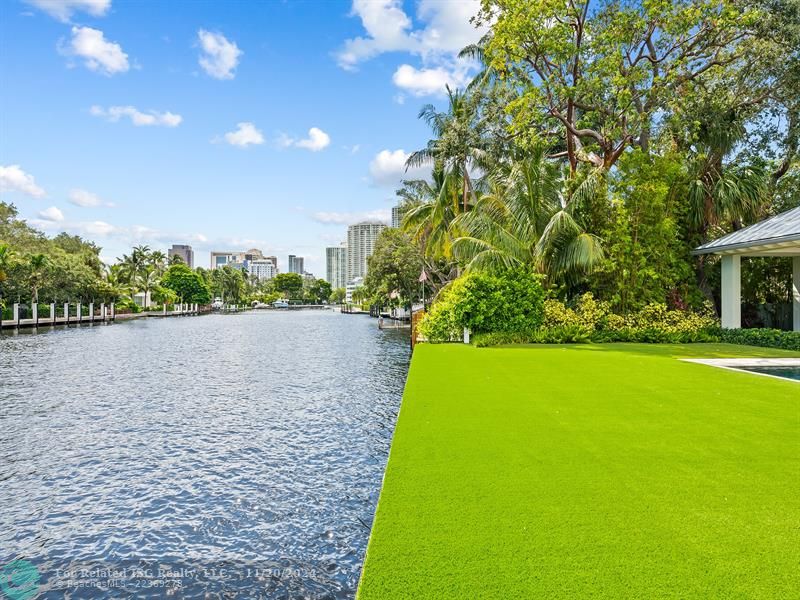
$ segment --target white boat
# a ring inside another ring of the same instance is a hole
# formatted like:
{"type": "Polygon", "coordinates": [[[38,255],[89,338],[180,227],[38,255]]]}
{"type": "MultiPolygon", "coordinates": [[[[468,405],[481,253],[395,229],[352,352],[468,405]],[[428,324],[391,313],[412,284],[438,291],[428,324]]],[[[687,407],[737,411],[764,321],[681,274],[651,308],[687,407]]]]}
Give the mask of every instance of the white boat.
{"type": "Polygon", "coordinates": [[[273,308],[288,308],[289,304],[287,300],[277,300],[272,303],[273,308]]]}

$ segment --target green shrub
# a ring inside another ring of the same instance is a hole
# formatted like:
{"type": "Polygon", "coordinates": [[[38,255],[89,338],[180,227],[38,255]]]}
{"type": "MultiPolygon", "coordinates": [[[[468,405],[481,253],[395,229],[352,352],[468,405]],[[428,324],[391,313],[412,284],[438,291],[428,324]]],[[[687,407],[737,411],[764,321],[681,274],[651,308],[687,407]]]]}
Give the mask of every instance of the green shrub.
{"type": "Polygon", "coordinates": [[[783,331],[774,329],[718,329],[715,333],[720,341],[728,343],[800,351],[800,332],[783,331]]]}
{"type": "Polygon", "coordinates": [[[514,270],[498,275],[472,273],[461,277],[440,293],[439,297],[420,325],[420,331],[430,342],[446,342],[460,339],[464,327],[476,334],[485,333],[500,333],[531,334],[541,325],[544,313],[544,292],[538,276],[522,270],[514,270]]]}
{"type": "Polygon", "coordinates": [[[651,304],[636,312],[624,317],[611,312],[608,304],[594,299],[590,292],[580,297],[573,309],[552,298],[544,302],[543,310],[544,314],[542,326],[534,332],[522,332],[515,336],[480,337],[475,343],[482,346],[512,343],[544,343],[548,344],[597,342],[680,343],[713,342],[718,340],[716,319],[709,315],[677,310],[670,310],[663,304],[651,304]]]}

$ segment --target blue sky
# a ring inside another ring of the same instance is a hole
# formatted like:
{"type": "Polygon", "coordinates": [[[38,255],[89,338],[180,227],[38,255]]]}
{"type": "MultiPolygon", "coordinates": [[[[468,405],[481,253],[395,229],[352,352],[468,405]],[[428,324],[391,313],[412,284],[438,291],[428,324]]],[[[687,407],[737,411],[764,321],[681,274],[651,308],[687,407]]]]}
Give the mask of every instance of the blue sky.
{"type": "Polygon", "coordinates": [[[423,146],[429,136],[425,125],[416,119],[421,104],[442,102],[443,84],[462,85],[475,67],[456,58],[457,50],[481,36],[468,21],[478,8],[476,0],[395,0],[231,2],[120,0],[0,0],[0,192],[4,201],[14,202],[26,220],[51,234],[61,231],[80,234],[103,247],[102,258],[112,261],[138,242],[165,250],[172,243],[192,243],[198,266],[208,266],[208,250],[243,250],[254,246],[279,257],[283,269],[289,253],[306,256],[306,269],[324,277],[324,247],[344,239],[347,223],[366,217],[388,218],[406,153],[423,146]]]}

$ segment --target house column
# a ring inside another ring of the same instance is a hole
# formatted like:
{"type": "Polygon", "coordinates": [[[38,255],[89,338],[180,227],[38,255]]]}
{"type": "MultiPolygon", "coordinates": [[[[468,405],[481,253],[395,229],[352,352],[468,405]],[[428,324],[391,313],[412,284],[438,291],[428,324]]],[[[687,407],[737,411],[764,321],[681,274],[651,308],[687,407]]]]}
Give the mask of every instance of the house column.
{"type": "Polygon", "coordinates": [[[723,255],[721,261],[721,302],[722,306],[721,323],[723,328],[736,329],[741,328],[741,256],[737,255],[723,255]]]}
{"type": "Polygon", "coordinates": [[[800,331],[800,256],[794,256],[793,259],[793,331],[800,331]]]}

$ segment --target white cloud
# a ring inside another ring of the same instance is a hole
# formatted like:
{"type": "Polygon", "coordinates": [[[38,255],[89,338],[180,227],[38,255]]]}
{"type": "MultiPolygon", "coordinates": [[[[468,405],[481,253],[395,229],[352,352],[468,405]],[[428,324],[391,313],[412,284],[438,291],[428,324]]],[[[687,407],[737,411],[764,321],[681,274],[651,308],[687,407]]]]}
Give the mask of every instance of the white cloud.
{"type": "Polygon", "coordinates": [[[469,81],[468,70],[465,65],[458,65],[454,70],[449,70],[443,67],[417,69],[411,65],[403,64],[393,74],[393,83],[398,87],[414,96],[437,95],[444,94],[446,84],[453,89],[462,87],[469,81]]]}
{"type": "Polygon", "coordinates": [[[416,33],[421,45],[423,54],[439,52],[448,53],[458,53],[466,46],[477,42],[488,30],[485,25],[478,29],[471,23],[471,19],[480,11],[480,0],[420,0],[417,11],[417,17],[427,25],[424,29],[416,33]]]}
{"type": "Polygon", "coordinates": [[[338,64],[344,69],[353,70],[359,63],[385,52],[402,51],[420,55],[426,60],[434,60],[443,55],[453,56],[468,44],[477,42],[485,32],[485,28],[476,29],[469,20],[480,10],[480,0],[420,0],[417,9],[417,17],[420,22],[425,23],[424,27],[414,30],[411,18],[404,12],[402,0],[353,0],[351,15],[359,17],[367,35],[347,40],[336,56],[338,64]]]}
{"type": "Polygon", "coordinates": [[[45,196],[45,191],[41,187],[37,185],[33,176],[23,171],[19,165],[14,165],[4,166],[0,165],[0,192],[5,192],[18,191],[37,198],[45,196]]]}
{"type": "Polygon", "coordinates": [[[312,219],[323,224],[342,225],[347,225],[367,220],[375,220],[385,222],[391,221],[391,213],[390,209],[377,209],[372,211],[352,212],[316,212],[311,215],[312,219]]]}
{"type": "Polygon", "coordinates": [[[79,27],[75,26],[71,28],[72,37],[69,48],[64,51],[66,54],[83,58],[87,68],[110,76],[116,73],[125,72],[129,70],[128,56],[117,43],[106,40],[102,31],[88,27],[79,27]]]}
{"type": "Polygon", "coordinates": [[[410,154],[405,152],[402,148],[393,151],[386,149],[381,151],[374,157],[369,166],[370,177],[374,185],[388,187],[399,186],[402,180],[424,179],[430,174],[430,169],[425,167],[411,168],[406,171],[405,164],[410,154]]]}
{"type": "Polygon", "coordinates": [[[250,145],[258,145],[263,144],[264,140],[263,134],[255,126],[252,122],[241,122],[237,124],[237,129],[232,132],[225,133],[224,138],[227,143],[241,147],[246,147],[250,145]]]}
{"type": "Polygon", "coordinates": [[[55,18],[63,22],[69,22],[74,12],[84,12],[95,17],[100,17],[105,15],[111,7],[111,0],[26,0],[27,3],[40,9],[55,18]]]}
{"type": "Polygon", "coordinates": [[[120,229],[113,225],[102,221],[94,221],[90,222],[76,223],[78,231],[84,234],[106,237],[116,232],[120,231],[120,229]]]}
{"type": "Polygon", "coordinates": [[[54,206],[48,208],[39,212],[38,214],[40,218],[47,221],[56,222],[60,222],[64,221],[64,216],[61,210],[54,206]]]}
{"type": "Polygon", "coordinates": [[[88,208],[89,207],[99,207],[99,206],[114,207],[113,203],[104,201],[95,194],[83,189],[72,189],[69,194],[69,202],[77,206],[88,208]]]}
{"type": "Polygon", "coordinates": [[[229,41],[222,34],[209,32],[200,28],[198,35],[202,51],[198,61],[200,65],[208,75],[217,79],[233,79],[235,75],[234,71],[239,62],[239,58],[243,53],[234,42],[229,41]]]}
{"type": "Polygon", "coordinates": [[[95,105],[90,108],[90,113],[94,116],[102,117],[111,122],[117,122],[123,117],[128,117],[135,126],[155,126],[176,127],[181,123],[183,119],[181,115],[169,112],[160,112],[152,110],[145,113],[132,106],[112,106],[105,108],[95,105]]]}
{"type": "Polygon", "coordinates": [[[308,137],[304,139],[295,139],[283,134],[278,138],[278,144],[284,147],[295,147],[307,149],[313,152],[321,151],[329,145],[331,140],[330,136],[322,130],[316,127],[311,127],[308,132],[308,137]]]}
{"type": "Polygon", "coordinates": [[[383,52],[409,50],[416,46],[416,42],[409,33],[412,25],[411,20],[402,9],[402,0],[353,0],[351,16],[359,16],[368,37],[359,37],[347,40],[342,50],[337,53],[338,64],[343,68],[350,70],[355,68],[358,63],[373,57],[383,52]]]}

